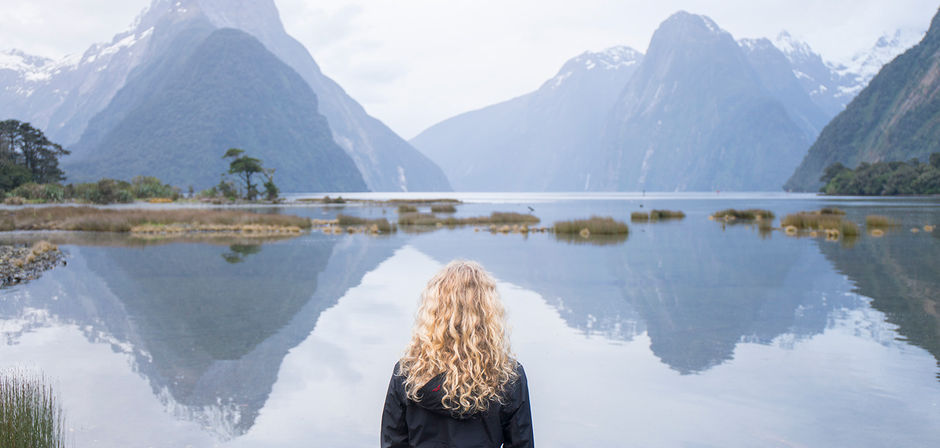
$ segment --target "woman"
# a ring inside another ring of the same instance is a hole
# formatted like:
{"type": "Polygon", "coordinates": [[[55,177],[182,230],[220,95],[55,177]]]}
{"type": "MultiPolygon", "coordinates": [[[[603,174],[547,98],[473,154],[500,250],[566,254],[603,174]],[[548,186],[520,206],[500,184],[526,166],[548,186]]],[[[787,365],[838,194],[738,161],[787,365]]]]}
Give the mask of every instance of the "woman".
{"type": "Polygon", "coordinates": [[[504,312],[493,278],[476,262],[453,261],[431,279],[423,292],[411,341],[404,355],[396,365],[389,386],[382,419],[381,444],[383,448],[412,447],[534,447],[533,433],[525,371],[511,354],[505,329],[504,312]]]}

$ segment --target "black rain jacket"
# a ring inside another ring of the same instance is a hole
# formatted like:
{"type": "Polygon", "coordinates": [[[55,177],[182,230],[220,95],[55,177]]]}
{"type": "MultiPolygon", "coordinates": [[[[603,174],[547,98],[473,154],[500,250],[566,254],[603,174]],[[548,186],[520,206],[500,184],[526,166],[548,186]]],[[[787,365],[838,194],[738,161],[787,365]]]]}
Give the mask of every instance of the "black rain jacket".
{"type": "Polygon", "coordinates": [[[390,381],[382,418],[381,433],[381,448],[495,448],[502,447],[509,448],[534,447],[533,432],[526,376],[520,363],[517,368],[519,378],[507,388],[506,404],[493,403],[486,412],[459,417],[443,407],[441,387],[443,375],[436,377],[423,386],[419,392],[422,401],[416,402],[407,397],[404,386],[404,377],[398,375],[397,363],[390,381]]]}

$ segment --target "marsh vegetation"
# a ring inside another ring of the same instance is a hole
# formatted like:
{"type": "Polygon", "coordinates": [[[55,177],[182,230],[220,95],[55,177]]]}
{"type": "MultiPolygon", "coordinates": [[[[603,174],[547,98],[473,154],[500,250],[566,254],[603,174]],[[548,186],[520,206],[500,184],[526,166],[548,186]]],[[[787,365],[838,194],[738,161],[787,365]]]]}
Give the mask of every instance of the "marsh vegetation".
{"type": "Polygon", "coordinates": [[[716,220],[721,219],[727,221],[732,221],[739,220],[744,221],[767,220],[771,220],[775,218],[775,214],[771,210],[757,209],[747,209],[743,210],[731,209],[726,209],[714,213],[711,218],[716,220]]]}
{"type": "Polygon", "coordinates": [[[55,392],[44,377],[32,375],[18,369],[8,371],[0,371],[0,446],[7,448],[56,448],[65,447],[66,434],[63,410],[55,392]]]}
{"type": "Polygon", "coordinates": [[[69,207],[56,207],[30,208],[0,211],[0,231],[25,230],[57,230],[106,232],[173,233],[223,232],[228,233],[247,233],[258,234],[261,230],[294,231],[299,232],[312,226],[310,219],[290,215],[254,213],[249,211],[193,209],[149,210],[132,209],[125,210],[67,206],[69,207]]]}

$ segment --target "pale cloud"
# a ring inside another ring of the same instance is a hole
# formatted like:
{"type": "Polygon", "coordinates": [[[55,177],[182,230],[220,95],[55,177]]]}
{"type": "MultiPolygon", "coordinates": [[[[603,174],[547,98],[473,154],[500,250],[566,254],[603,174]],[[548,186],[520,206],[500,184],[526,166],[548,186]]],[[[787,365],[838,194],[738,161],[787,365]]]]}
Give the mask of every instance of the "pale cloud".
{"type": "MultiPolygon", "coordinates": [[[[529,92],[551,77],[566,60],[586,50],[600,50],[613,45],[627,45],[644,52],[657,25],[678,9],[709,16],[736,37],[773,37],[782,29],[807,42],[827,59],[842,60],[870,47],[882,35],[900,28],[925,31],[938,7],[934,0],[824,0],[661,0],[656,2],[619,0],[275,0],[288,31],[306,46],[323,69],[374,115],[408,138],[442,119],[529,92]]],[[[84,51],[92,42],[107,41],[126,26],[150,0],[4,0],[13,6],[0,9],[0,48],[20,48],[32,53],[55,56],[84,51]]]]}

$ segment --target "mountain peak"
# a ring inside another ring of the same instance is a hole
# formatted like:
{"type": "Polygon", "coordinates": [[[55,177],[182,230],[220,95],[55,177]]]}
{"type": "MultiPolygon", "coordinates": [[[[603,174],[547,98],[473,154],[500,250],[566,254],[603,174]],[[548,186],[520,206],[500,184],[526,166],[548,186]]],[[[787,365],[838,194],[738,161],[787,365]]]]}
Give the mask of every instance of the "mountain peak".
{"type": "Polygon", "coordinates": [[[633,67],[642,59],[643,54],[628,46],[614,46],[598,52],[586,51],[566,62],[555,76],[543,84],[543,88],[547,87],[554,89],[561,87],[564,83],[577,74],[594,71],[617,71],[633,67]]]}
{"type": "Polygon", "coordinates": [[[679,29],[690,30],[718,35],[726,32],[719,27],[712,19],[704,15],[693,14],[683,10],[680,10],[672,15],[660,25],[660,29],[669,29],[674,27],[679,29]]]}

